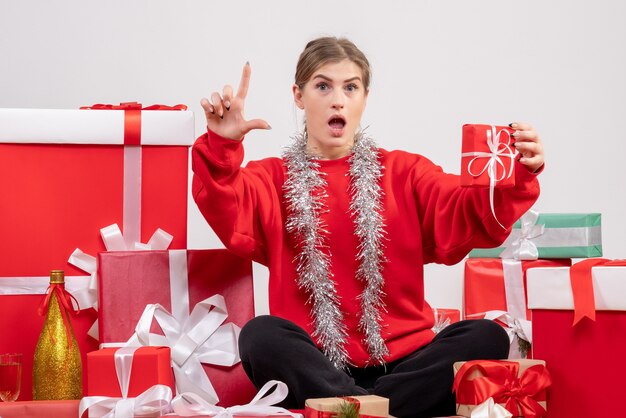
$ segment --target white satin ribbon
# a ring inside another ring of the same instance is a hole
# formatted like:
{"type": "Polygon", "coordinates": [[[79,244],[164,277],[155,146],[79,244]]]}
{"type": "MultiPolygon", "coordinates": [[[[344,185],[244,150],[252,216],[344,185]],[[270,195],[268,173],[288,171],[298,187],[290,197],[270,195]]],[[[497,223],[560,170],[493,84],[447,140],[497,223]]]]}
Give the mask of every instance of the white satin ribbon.
{"type": "Polygon", "coordinates": [[[535,260],[539,257],[537,245],[532,240],[544,234],[545,229],[545,225],[536,225],[540,213],[530,210],[520,218],[521,226],[519,236],[500,254],[500,258],[513,258],[517,260],[535,260]]]}
{"type": "Polygon", "coordinates": [[[170,387],[163,385],[155,385],[135,398],[116,398],[101,396],[96,396],[86,397],[81,400],[79,406],[79,417],[81,417],[85,411],[89,410],[89,418],[129,418],[145,416],[159,416],[169,412],[172,395],[170,387]]]}
{"type": "MultiPolygon", "coordinates": [[[[159,228],[154,233],[147,244],[133,243],[132,247],[128,247],[125,238],[117,224],[112,224],[100,230],[101,236],[107,251],[126,251],[149,250],[166,250],[169,246],[173,238],[173,236],[159,228]]],[[[84,271],[90,275],[89,284],[86,289],[82,289],[76,297],[82,309],[92,308],[98,310],[97,264],[96,258],[76,248],[69,258],[68,263],[84,271]]],[[[99,339],[98,330],[98,320],[96,320],[89,329],[88,334],[95,339],[99,339]]]]}
{"type": "Polygon", "coordinates": [[[506,259],[502,259],[503,274],[507,311],[516,318],[526,318],[526,302],[524,284],[524,276],[521,261],[506,259]]]}
{"type": "MultiPolygon", "coordinates": [[[[35,276],[33,277],[0,277],[0,295],[27,295],[46,294],[50,280],[49,276],[35,276]]],[[[88,285],[88,279],[84,276],[65,276],[65,289],[76,298],[80,306],[82,306],[80,294],[87,291],[88,285]]]]}
{"type": "Polygon", "coordinates": [[[289,416],[296,418],[302,417],[302,415],[297,413],[293,413],[283,408],[274,406],[285,399],[288,393],[288,389],[285,383],[273,380],[266,383],[249,404],[226,408],[220,407],[207,402],[195,393],[183,393],[175,397],[172,401],[172,408],[175,414],[185,417],[190,416],[208,416],[220,418],[232,418],[235,416],[270,416],[278,415],[289,416]],[[270,395],[265,394],[274,387],[276,388],[270,395]]]}
{"type": "Polygon", "coordinates": [[[433,312],[435,319],[435,324],[431,329],[436,335],[440,332],[449,325],[450,325],[451,321],[450,318],[438,312],[437,308],[433,308],[433,312]]]}
{"type": "Polygon", "coordinates": [[[128,392],[131,376],[132,366],[134,355],[138,347],[124,347],[117,350],[114,355],[114,361],[118,383],[122,397],[116,398],[101,396],[86,397],[81,400],[79,408],[79,418],[86,410],[90,410],[89,418],[132,418],[136,416],[159,413],[160,416],[163,413],[169,412],[172,395],[171,390],[168,386],[162,385],[156,385],[147,390],[135,398],[128,398],[128,392]]]}
{"type": "Polygon", "coordinates": [[[467,170],[470,175],[477,177],[486,172],[490,179],[489,194],[491,211],[496,221],[503,229],[507,229],[498,221],[495,211],[494,199],[496,182],[509,178],[513,174],[514,164],[514,159],[518,152],[510,147],[511,135],[508,130],[502,129],[498,133],[495,126],[491,124],[491,130],[487,130],[486,135],[487,144],[490,151],[486,152],[478,151],[462,153],[462,157],[473,157],[467,165],[467,170]],[[479,159],[488,158],[489,160],[480,171],[476,172],[472,171],[472,167],[479,159]],[[502,159],[503,157],[510,159],[510,167],[507,174],[506,167],[502,159]],[[502,142],[500,136],[504,133],[508,138],[506,143],[502,142]],[[502,166],[502,172],[500,176],[496,176],[497,170],[497,166],[502,166]]]}
{"type": "Polygon", "coordinates": [[[201,363],[212,364],[223,366],[231,366],[240,361],[237,346],[237,341],[240,329],[232,323],[222,325],[227,317],[227,310],[224,298],[220,295],[215,295],[196,304],[189,316],[188,279],[187,275],[185,250],[171,250],[170,255],[170,284],[172,305],[175,316],[158,304],[147,305],[136,327],[135,332],[126,344],[130,346],[146,345],[157,346],[167,346],[171,348],[172,363],[178,393],[195,392],[209,402],[217,403],[219,399],[211,383],[202,367],[201,363]],[[164,335],[149,333],[153,319],[160,325],[164,335]]]}
{"type": "Polygon", "coordinates": [[[525,358],[520,351],[518,341],[520,339],[527,341],[528,343],[532,343],[532,322],[518,317],[515,317],[508,312],[495,310],[486,312],[484,318],[495,321],[495,319],[505,324],[506,326],[505,330],[509,336],[510,344],[509,359],[514,359],[525,358]]]}
{"type": "Polygon", "coordinates": [[[491,397],[473,409],[471,413],[470,418],[511,418],[512,414],[505,408],[500,405],[495,403],[491,397]]]}
{"type": "Polygon", "coordinates": [[[115,367],[122,398],[128,398],[128,392],[131,376],[132,366],[134,355],[138,347],[123,347],[115,351],[114,357],[115,367]]]}

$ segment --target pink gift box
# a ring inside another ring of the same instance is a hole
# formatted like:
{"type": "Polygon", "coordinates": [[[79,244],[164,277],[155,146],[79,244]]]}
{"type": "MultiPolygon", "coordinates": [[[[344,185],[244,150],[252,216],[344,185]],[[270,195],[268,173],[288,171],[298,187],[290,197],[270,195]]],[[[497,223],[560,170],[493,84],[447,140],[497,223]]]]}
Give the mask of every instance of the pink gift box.
{"type": "MultiPolygon", "coordinates": [[[[171,312],[172,308],[170,286],[170,251],[140,251],[138,252],[103,252],[98,255],[98,274],[100,294],[99,315],[99,330],[101,341],[111,343],[127,341],[133,334],[146,305],[158,303],[171,312]]],[[[217,294],[224,296],[228,311],[227,321],[241,327],[254,316],[254,310],[251,262],[238,257],[226,250],[186,250],[188,301],[190,311],[198,302],[217,294]]],[[[203,366],[220,399],[219,405],[224,406],[247,404],[256,393],[240,363],[232,367],[208,365],[203,366]]],[[[158,325],[153,324],[153,332],[158,332],[158,325]]]]}

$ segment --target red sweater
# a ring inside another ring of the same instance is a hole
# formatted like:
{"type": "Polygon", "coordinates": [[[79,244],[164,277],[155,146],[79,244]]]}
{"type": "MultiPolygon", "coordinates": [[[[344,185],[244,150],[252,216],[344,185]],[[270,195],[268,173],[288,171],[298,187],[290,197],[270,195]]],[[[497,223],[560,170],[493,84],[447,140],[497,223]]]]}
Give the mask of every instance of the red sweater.
{"type": "MultiPolygon", "coordinates": [[[[384,194],[382,201],[387,237],[383,269],[386,312],[381,312],[384,326],[382,334],[389,350],[388,362],[401,358],[430,342],[433,337],[433,313],[424,298],[423,265],[430,262],[456,264],[473,248],[497,246],[506,238],[513,223],[532,206],[539,194],[539,185],[535,175],[518,163],[515,170],[516,187],[495,190],[495,208],[499,221],[510,229],[503,230],[492,216],[487,189],[459,187],[459,176],[445,173],[425,157],[401,151],[388,151],[379,149],[383,170],[382,187],[384,194]]],[[[271,158],[251,162],[241,169],[244,151],[242,142],[229,140],[210,132],[197,139],[192,151],[193,182],[192,193],[203,215],[226,247],[235,253],[269,266],[269,306],[271,314],[291,320],[311,334],[313,330],[307,296],[296,284],[294,239],[285,229],[286,214],[282,188],[286,178],[286,168],[281,158],[271,158]]],[[[357,328],[360,312],[357,296],[361,294],[363,284],[355,278],[358,239],[353,235],[354,224],[349,210],[350,200],[347,156],[336,160],[319,160],[320,171],[326,173],[329,213],[322,215],[330,232],[327,241],[331,255],[331,269],[349,334],[347,347],[350,363],[362,368],[368,363],[369,355],[357,328]]]]}

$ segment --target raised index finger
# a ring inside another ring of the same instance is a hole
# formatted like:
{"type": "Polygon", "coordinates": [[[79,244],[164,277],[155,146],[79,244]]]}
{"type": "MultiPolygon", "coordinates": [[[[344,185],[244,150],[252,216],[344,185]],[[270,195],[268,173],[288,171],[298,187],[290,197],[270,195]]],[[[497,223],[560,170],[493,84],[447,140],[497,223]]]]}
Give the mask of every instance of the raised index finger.
{"type": "Polygon", "coordinates": [[[247,95],[249,84],[251,72],[251,67],[248,61],[244,66],[241,79],[237,93],[237,97],[244,100],[247,95]]]}

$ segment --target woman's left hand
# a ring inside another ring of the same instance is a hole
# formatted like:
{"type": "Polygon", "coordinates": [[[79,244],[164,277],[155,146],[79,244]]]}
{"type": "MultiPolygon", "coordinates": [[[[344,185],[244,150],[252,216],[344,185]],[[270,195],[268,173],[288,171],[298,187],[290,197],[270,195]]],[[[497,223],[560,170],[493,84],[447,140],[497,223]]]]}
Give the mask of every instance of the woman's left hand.
{"type": "Polygon", "coordinates": [[[522,157],[518,161],[527,168],[531,172],[535,172],[543,166],[544,162],[544,152],[541,140],[538,134],[531,125],[523,123],[515,122],[508,125],[516,131],[512,135],[515,147],[522,157]]]}

